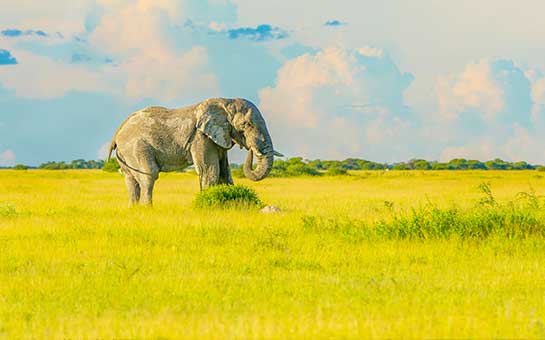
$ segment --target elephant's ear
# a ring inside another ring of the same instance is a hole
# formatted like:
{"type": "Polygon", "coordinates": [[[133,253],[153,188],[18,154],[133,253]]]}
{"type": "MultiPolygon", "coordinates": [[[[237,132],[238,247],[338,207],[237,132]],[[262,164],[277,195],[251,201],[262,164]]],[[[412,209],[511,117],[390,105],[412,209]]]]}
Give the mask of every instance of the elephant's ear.
{"type": "Polygon", "coordinates": [[[214,106],[205,106],[199,110],[197,117],[196,128],[213,140],[216,144],[223,148],[228,149],[232,147],[231,126],[227,118],[227,113],[221,108],[214,106]]]}

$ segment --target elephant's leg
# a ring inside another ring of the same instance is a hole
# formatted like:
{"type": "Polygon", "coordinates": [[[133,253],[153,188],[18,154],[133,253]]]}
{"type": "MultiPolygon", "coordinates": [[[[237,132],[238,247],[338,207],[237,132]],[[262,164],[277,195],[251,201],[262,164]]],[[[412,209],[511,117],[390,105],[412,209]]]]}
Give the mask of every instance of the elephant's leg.
{"type": "Polygon", "coordinates": [[[231,174],[230,169],[229,163],[227,155],[228,154],[227,150],[221,150],[219,161],[220,173],[220,178],[219,180],[221,184],[226,184],[230,185],[234,184],[231,174]]]}
{"type": "Polygon", "coordinates": [[[157,180],[160,168],[155,159],[153,152],[149,146],[143,142],[137,145],[136,159],[139,172],[134,174],[140,187],[140,205],[152,206],[152,195],[155,181],[157,180]]]}
{"type": "Polygon", "coordinates": [[[208,188],[208,187],[220,184],[220,168],[218,150],[217,146],[207,137],[199,133],[195,138],[191,148],[191,152],[195,167],[200,179],[200,189],[203,190],[208,188]]]}
{"type": "Polygon", "coordinates": [[[152,206],[152,200],[154,184],[157,177],[158,176],[140,175],[139,182],[141,190],[140,204],[146,206],[152,206]]]}
{"type": "Polygon", "coordinates": [[[140,199],[140,186],[138,182],[136,180],[131,174],[125,173],[125,182],[128,190],[129,196],[129,207],[130,207],[137,203],[140,199]]]}
{"type": "Polygon", "coordinates": [[[196,161],[195,165],[198,169],[200,181],[200,187],[202,191],[212,186],[220,184],[220,174],[219,159],[215,156],[212,155],[208,157],[206,161],[200,162],[196,161]]]}

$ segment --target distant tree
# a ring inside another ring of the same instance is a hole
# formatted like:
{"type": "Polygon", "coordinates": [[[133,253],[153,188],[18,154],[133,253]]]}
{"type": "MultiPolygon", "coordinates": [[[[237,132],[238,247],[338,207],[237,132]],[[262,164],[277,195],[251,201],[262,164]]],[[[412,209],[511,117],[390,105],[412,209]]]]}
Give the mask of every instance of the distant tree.
{"type": "Polygon", "coordinates": [[[119,170],[120,168],[120,167],[116,158],[114,157],[112,157],[109,161],[105,162],[103,162],[102,170],[108,172],[115,172],[119,170]]]}
{"type": "Polygon", "coordinates": [[[322,161],[319,159],[315,160],[313,160],[308,163],[309,166],[315,169],[320,170],[325,170],[326,168],[324,166],[323,161],[322,161]]]}
{"type": "Polygon", "coordinates": [[[524,161],[518,161],[520,162],[516,162],[512,165],[513,169],[520,170],[531,170],[536,168],[532,165],[531,165],[524,161]]]}
{"type": "Polygon", "coordinates": [[[29,169],[29,166],[21,164],[18,164],[14,166],[13,169],[18,170],[25,170],[29,169]]]}
{"type": "Polygon", "coordinates": [[[486,165],[482,162],[477,160],[469,160],[466,162],[468,170],[469,169],[476,170],[485,170],[487,169],[486,165]]]}
{"type": "Polygon", "coordinates": [[[447,163],[441,163],[437,162],[432,165],[432,170],[448,170],[449,168],[447,163]]]}
{"type": "Polygon", "coordinates": [[[70,165],[69,165],[64,162],[45,162],[47,163],[40,164],[39,168],[41,169],[52,170],[59,170],[70,169],[70,165]]]}
{"type": "Polygon", "coordinates": [[[76,159],[78,160],[73,160],[70,164],[70,168],[73,169],[84,169],[88,168],[87,166],[87,162],[83,159],[76,159]]]}
{"type": "Polygon", "coordinates": [[[332,176],[347,175],[347,169],[341,166],[337,166],[339,165],[335,166],[332,166],[327,169],[326,174],[332,176]]]}
{"type": "Polygon", "coordinates": [[[512,168],[512,166],[508,163],[498,158],[496,158],[496,159],[485,162],[487,169],[492,170],[508,170],[512,168]]]}
{"type": "Polygon", "coordinates": [[[468,169],[468,167],[467,160],[462,158],[457,158],[450,160],[447,164],[448,169],[455,170],[464,170],[468,169]]]}
{"type": "Polygon", "coordinates": [[[274,160],[273,167],[270,176],[275,177],[284,177],[305,175],[310,176],[318,176],[322,174],[319,171],[312,167],[307,163],[303,161],[302,157],[296,157],[285,160],[274,160]]]}
{"type": "Polygon", "coordinates": [[[417,160],[413,160],[410,162],[411,166],[409,166],[413,169],[418,170],[428,170],[432,169],[432,165],[427,161],[422,159],[415,159],[417,160]]]}
{"type": "Polygon", "coordinates": [[[402,162],[401,163],[397,163],[393,165],[392,170],[409,170],[411,169],[406,163],[402,162]]]}
{"type": "Polygon", "coordinates": [[[359,162],[360,160],[353,158],[349,158],[340,162],[341,167],[347,170],[361,170],[361,163],[359,162]]]}

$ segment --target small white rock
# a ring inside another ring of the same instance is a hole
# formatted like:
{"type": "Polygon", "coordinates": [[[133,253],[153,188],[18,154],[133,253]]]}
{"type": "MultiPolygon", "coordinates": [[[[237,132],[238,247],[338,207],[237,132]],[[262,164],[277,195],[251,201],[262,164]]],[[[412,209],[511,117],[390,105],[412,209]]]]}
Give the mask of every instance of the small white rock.
{"type": "Polygon", "coordinates": [[[281,209],[275,206],[269,205],[267,206],[266,206],[259,211],[262,213],[267,213],[265,214],[272,213],[277,213],[281,212],[281,209]]]}

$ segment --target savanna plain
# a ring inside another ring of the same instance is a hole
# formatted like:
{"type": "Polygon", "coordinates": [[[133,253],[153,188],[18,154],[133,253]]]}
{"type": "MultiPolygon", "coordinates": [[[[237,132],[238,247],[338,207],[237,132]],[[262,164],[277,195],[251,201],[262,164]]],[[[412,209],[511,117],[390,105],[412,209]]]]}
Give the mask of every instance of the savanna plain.
{"type": "Polygon", "coordinates": [[[255,190],[264,203],[281,207],[282,213],[264,214],[251,208],[199,209],[192,204],[199,189],[197,176],[191,173],[162,173],[156,185],[153,208],[128,208],[125,185],[120,174],[89,170],[52,171],[40,170],[17,171],[0,170],[0,339],[74,339],[285,338],[545,338],[545,203],[545,174],[537,171],[358,171],[346,176],[324,177],[268,178],[256,184],[240,178],[234,180],[255,190]]]}

